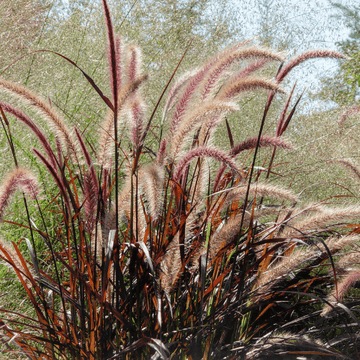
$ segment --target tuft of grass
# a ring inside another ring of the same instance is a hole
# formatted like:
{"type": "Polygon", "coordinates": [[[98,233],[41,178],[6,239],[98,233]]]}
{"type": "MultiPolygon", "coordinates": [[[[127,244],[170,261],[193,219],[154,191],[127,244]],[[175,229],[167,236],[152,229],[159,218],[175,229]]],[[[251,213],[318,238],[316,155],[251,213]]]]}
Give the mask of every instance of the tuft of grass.
{"type": "Polygon", "coordinates": [[[323,357],[346,358],[345,352],[357,353],[356,343],[350,335],[348,318],[360,324],[352,308],[360,304],[344,304],[345,294],[359,277],[359,270],[348,270],[346,266],[358,264],[356,255],[349,257],[349,249],[357,246],[359,239],[359,224],[343,224],[359,216],[359,207],[326,207],[323,203],[301,204],[297,194],[266,181],[273,170],[276,150],[289,150],[293,147],[281,137],[288,127],[297,105],[288,111],[294,88],[285,103],[274,137],[264,136],[263,131],[275,93],[283,93],[282,81],[294,67],[307,59],[317,57],[343,57],[337,53],[319,50],[307,52],[282,65],[273,80],[256,74],[269,61],[284,62],[283,54],[243,44],[230,47],[172,83],[183,57],[174,71],[152,112],[148,111],[143,85],[149,79],[141,71],[141,51],[132,45],[128,46],[115,36],[107,0],[103,0],[108,43],[107,48],[110,76],[109,97],[98,87],[90,76],[83,73],[108,110],[101,126],[99,139],[94,143],[86,128],[70,127],[53,106],[24,87],[5,80],[0,80],[0,89],[23,102],[27,111],[36,111],[32,119],[12,104],[0,102],[2,124],[16,167],[4,181],[0,194],[0,214],[2,219],[11,194],[19,187],[23,192],[25,223],[11,222],[11,226],[27,228],[29,238],[0,240],[0,258],[14,272],[24,295],[24,311],[1,307],[1,339],[4,352],[19,353],[31,359],[265,359],[274,354],[286,357],[314,354],[323,357]],[[43,149],[32,149],[56,190],[45,205],[32,174],[21,167],[8,116],[19,119],[38,139],[43,149]],[[249,91],[267,91],[268,95],[257,137],[235,142],[226,115],[240,112],[237,102],[249,91]],[[343,324],[345,339],[339,343],[323,323],[331,312],[336,312],[334,323],[343,324]],[[214,134],[222,122],[226,122],[230,150],[215,145],[214,134]],[[159,134],[153,120],[168,89],[162,119],[169,129],[159,134]],[[259,148],[270,147],[272,155],[262,168],[255,167],[259,148]],[[38,123],[45,119],[50,125],[53,137],[47,138],[38,123]],[[322,342],[308,339],[301,334],[310,329],[322,342]],[[41,238],[45,246],[39,247],[36,238],[41,238]],[[328,287],[336,289],[328,296],[328,287]]]}

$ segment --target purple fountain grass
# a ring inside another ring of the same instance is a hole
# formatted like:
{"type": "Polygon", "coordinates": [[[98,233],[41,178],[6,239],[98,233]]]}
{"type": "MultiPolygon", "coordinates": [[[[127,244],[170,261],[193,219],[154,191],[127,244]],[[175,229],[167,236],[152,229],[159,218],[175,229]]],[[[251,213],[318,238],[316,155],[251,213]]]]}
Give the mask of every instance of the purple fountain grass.
{"type": "Polygon", "coordinates": [[[222,80],[225,73],[227,69],[235,63],[245,59],[259,57],[263,58],[267,60],[273,60],[283,61],[284,57],[280,54],[269,50],[264,48],[254,47],[248,47],[242,49],[237,48],[232,51],[228,51],[224,52],[215,65],[211,69],[208,73],[207,77],[204,80],[204,84],[202,92],[202,96],[203,100],[209,99],[209,98],[214,96],[214,89],[216,89],[218,82],[222,80]]]}
{"type": "Polygon", "coordinates": [[[179,245],[179,234],[177,234],[171,242],[167,249],[166,254],[162,257],[161,262],[160,269],[160,279],[161,287],[169,293],[170,293],[181,274],[181,270],[182,266],[179,245]]]}
{"type": "Polygon", "coordinates": [[[228,99],[233,99],[241,95],[247,91],[251,91],[261,89],[271,90],[274,92],[286,93],[283,89],[281,89],[277,82],[265,78],[257,77],[247,77],[245,78],[241,78],[233,82],[231,81],[223,87],[216,97],[219,99],[225,100],[228,99]]]}
{"type": "Polygon", "coordinates": [[[201,125],[201,123],[214,116],[222,118],[227,114],[231,112],[235,111],[239,108],[235,103],[231,102],[219,101],[208,101],[203,104],[198,108],[189,113],[189,114],[181,123],[175,132],[170,132],[170,138],[168,141],[171,145],[169,156],[174,160],[182,155],[182,150],[186,144],[190,137],[192,130],[201,125]]]}
{"type": "MultiPolygon", "coordinates": [[[[119,206],[118,209],[118,214],[119,218],[125,215],[127,220],[133,216],[133,233],[138,235],[138,239],[135,241],[147,241],[144,238],[146,226],[146,221],[144,211],[143,212],[142,199],[139,192],[137,195],[132,197],[132,193],[134,194],[136,186],[136,177],[141,176],[142,169],[138,169],[140,173],[136,174],[132,174],[131,170],[127,168],[127,175],[123,186],[119,194],[118,199],[119,206]]],[[[155,199],[156,202],[160,199],[155,199]]],[[[159,193],[161,191],[158,189],[159,193]]],[[[111,223],[109,221],[108,225],[111,223]]]]}
{"type": "MultiPolygon", "coordinates": [[[[358,241],[358,238],[353,242],[345,245],[351,245],[356,249],[352,249],[350,253],[342,254],[338,262],[336,263],[337,271],[343,273],[345,272],[347,268],[349,268],[358,267],[358,266],[360,262],[360,253],[356,245],[356,241],[358,241]]],[[[331,275],[330,271],[329,274],[331,275]]]]}
{"type": "Polygon", "coordinates": [[[144,128],[145,108],[145,104],[140,101],[140,97],[135,98],[130,106],[129,113],[131,128],[132,142],[135,147],[137,147],[140,145],[140,141],[142,137],[144,128]]]}
{"type": "Polygon", "coordinates": [[[194,158],[199,157],[208,157],[216,159],[218,161],[222,162],[241,178],[241,175],[234,161],[224,152],[214,147],[209,147],[203,146],[201,147],[195,148],[189,151],[179,162],[176,166],[174,170],[174,174],[173,176],[175,181],[179,182],[180,179],[184,171],[189,164],[194,158]]]}
{"type": "Polygon", "coordinates": [[[329,249],[332,253],[334,253],[340,250],[344,250],[345,248],[349,246],[354,247],[357,242],[358,240],[359,242],[359,236],[355,234],[346,234],[346,235],[338,237],[334,236],[333,237],[329,237],[326,241],[326,243],[329,249]]]}
{"type": "Polygon", "coordinates": [[[321,211],[309,217],[297,222],[294,224],[292,224],[292,228],[288,228],[283,234],[283,236],[291,237],[298,236],[303,236],[304,232],[314,230],[318,231],[328,225],[352,219],[360,215],[360,206],[348,206],[350,207],[336,208],[322,208],[321,211]]]}
{"type": "Polygon", "coordinates": [[[297,270],[303,263],[308,262],[318,256],[319,256],[319,251],[316,249],[310,248],[304,248],[296,252],[291,254],[291,256],[286,257],[276,265],[265,272],[260,274],[259,275],[256,286],[258,294],[262,294],[267,295],[272,288],[280,281],[285,277],[290,276],[288,275],[297,270]]]}
{"type": "Polygon", "coordinates": [[[289,222],[291,228],[293,222],[299,221],[305,217],[309,217],[315,214],[321,213],[323,206],[321,202],[319,203],[311,203],[302,205],[295,208],[288,209],[280,213],[278,218],[276,227],[278,229],[275,233],[277,237],[282,236],[283,232],[288,231],[286,226],[289,222]]]}
{"type": "MultiPolygon", "coordinates": [[[[131,127],[132,137],[132,141],[136,148],[140,146],[140,143],[143,136],[144,127],[145,109],[145,105],[141,97],[137,92],[138,87],[131,96],[132,101],[130,105],[129,111],[129,115],[131,127]]],[[[127,77],[129,83],[134,83],[141,78],[142,74],[141,65],[141,54],[140,49],[133,45],[127,48],[127,68],[128,72],[127,77]]]]}
{"type": "Polygon", "coordinates": [[[207,255],[207,262],[209,266],[216,255],[218,255],[221,250],[231,243],[237,241],[239,233],[241,232],[240,225],[243,220],[241,214],[233,219],[230,220],[223,226],[218,230],[215,233],[211,238],[208,244],[203,244],[194,255],[193,260],[193,272],[198,267],[199,261],[201,255],[207,255]]]}
{"type": "MultiPolygon", "coordinates": [[[[293,149],[293,146],[288,143],[287,141],[281,138],[277,137],[262,136],[260,139],[259,143],[259,147],[267,147],[271,146],[284,149],[289,149],[289,150],[293,149]]],[[[229,155],[233,157],[237,156],[237,155],[246,150],[250,150],[255,148],[257,143],[258,138],[252,138],[240,143],[237,145],[231,150],[229,155]]]]}
{"type": "Polygon", "coordinates": [[[194,94],[197,90],[201,83],[201,82],[205,76],[208,69],[207,67],[203,67],[194,75],[191,78],[188,85],[185,88],[179,100],[175,110],[170,120],[171,128],[170,132],[174,133],[179,125],[188,108],[194,94]]]}
{"type": "MultiPolygon", "coordinates": [[[[265,272],[260,274],[257,283],[257,287],[258,291],[265,295],[268,292],[277,284],[291,273],[301,268],[302,264],[315,259],[322,259],[327,252],[324,247],[319,248],[307,247],[306,248],[302,248],[288,256],[285,257],[279,262],[265,272]]],[[[353,245],[359,238],[358,236],[350,235],[351,236],[333,237],[328,238],[325,242],[329,251],[333,254],[344,249],[344,247],[353,245]]],[[[329,270],[330,275],[333,275],[333,269],[329,270]]]]}
{"type": "Polygon", "coordinates": [[[113,164],[112,161],[114,147],[113,146],[114,136],[113,138],[114,124],[114,119],[113,112],[109,111],[101,128],[100,132],[99,147],[98,158],[97,160],[100,166],[101,166],[105,169],[111,169],[113,164]]]}
{"type": "Polygon", "coordinates": [[[74,130],[80,145],[80,147],[85,158],[86,163],[90,171],[93,190],[97,193],[99,192],[99,186],[98,181],[94,167],[91,157],[82,137],[82,136],[77,128],[75,126],[74,130]]]}
{"type": "Polygon", "coordinates": [[[85,216],[87,224],[86,228],[89,233],[93,233],[93,229],[96,224],[96,218],[98,203],[98,189],[94,183],[93,174],[91,173],[85,173],[84,178],[84,198],[85,203],[84,207],[85,211],[85,216]]]}
{"type": "Polygon", "coordinates": [[[317,50],[309,50],[295,57],[288,62],[280,71],[277,75],[276,79],[280,84],[292,69],[305,61],[310,59],[321,58],[349,59],[345,55],[335,51],[325,50],[321,50],[315,49],[317,50]]]}
{"type": "MultiPolygon", "coordinates": [[[[360,269],[353,269],[355,270],[348,271],[339,282],[336,289],[334,289],[328,297],[327,301],[334,304],[335,306],[342,301],[350,289],[354,284],[360,280],[360,269]]],[[[322,311],[321,316],[326,316],[333,310],[333,306],[326,305],[322,311]]]]}
{"type": "Polygon", "coordinates": [[[118,205],[119,178],[117,169],[119,164],[118,141],[118,126],[119,104],[119,99],[118,68],[122,65],[117,61],[120,60],[118,56],[120,52],[116,48],[115,38],[113,30],[112,22],[108,5],[106,0],[102,1],[104,11],[106,28],[107,28],[108,48],[108,58],[110,73],[111,86],[113,93],[113,110],[114,112],[113,125],[112,129],[114,134],[114,163],[116,171],[115,172],[115,217],[116,229],[118,229],[119,222],[118,213],[119,203],[118,205]]]}
{"type": "Polygon", "coordinates": [[[119,195],[118,202],[119,200],[119,216],[121,213],[121,215],[125,212],[130,212],[130,201],[132,189],[130,170],[128,170],[127,176],[126,176],[124,185],[123,186],[119,195]]]}
{"type": "Polygon", "coordinates": [[[151,165],[144,167],[139,175],[140,177],[140,183],[144,190],[147,199],[149,204],[149,213],[153,222],[155,222],[159,219],[162,208],[163,191],[164,187],[165,175],[163,167],[156,164],[151,164],[151,165]]]}
{"type": "MultiPolygon", "coordinates": [[[[123,77],[122,70],[123,50],[123,43],[121,38],[119,37],[115,37],[115,47],[116,69],[116,75],[117,77],[116,84],[120,90],[121,86],[122,88],[122,75],[123,77]]],[[[111,82],[111,86],[114,86],[114,82],[112,80],[111,82]]],[[[112,91],[113,95],[115,93],[113,88],[112,87],[112,91]]]]}
{"type": "MultiPolygon", "coordinates": [[[[114,133],[114,112],[110,110],[101,128],[99,142],[98,163],[106,169],[110,169],[112,165],[112,157],[114,153],[114,140],[115,142],[114,133]]],[[[139,77],[135,82],[133,82],[126,84],[120,89],[118,99],[118,110],[119,112],[126,108],[129,100],[132,94],[140,87],[143,82],[147,80],[147,75],[139,77]]],[[[120,121],[124,120],[120,117],[120,121]]]]}
{"type": "Polygon", "coordinates": [[[193,77],[198,71],[199,70],[193,70],[185,73],[177,79],[175,83],[170,89],[168,92],[165,103],[162,116],[162,122],[163,124],[167,115],[172,109],[174,105],[184,86],[186,86],[193,77]]]}
{"type": "Polygon", "coordinates": [[[111,81],[110,81],[113,93],[113,100],[115,105],[114,107],[117,111],[118,91],[118,76],[117,72],[120,65],[116,60],[120,60],[118,56],[116,56],[120,54],[116,50],[115,38],[113,28],[112,22],[108,5],[106,0],[102,1],[104,11],[105,19],[105,23],[107,28],[108,48],[108,59],[110,67],[110,75],[111,81]]]}
{"type": "Polygon", "coordinates": [[[55,137],[59,138],[65,148],[73,160],[74,163],[79,163],[77,155],[77,147],[75,142],[68,128],[63,120],[49,104],[39,97],[35,95],[30,91],[19,85],[11,82],[0,79],[0,88],[10,93],[15,95],[19,98],[25,101],[36,108],[39,112],[42,115],[48,120],[55,136],[55,137]]]}
{"type": "Polygon", "coordinates": [[[118,110],[120,111],[125,105],[128,100],[129,97],[137,90],[138,90],[141,85],[148,79],[148,75],[144,75],[139,77],[133,82],[131,82],[126,84],[120,89],[119,94],[118,101],[119,105],[118,110]]]}
{"type": "Polygon", "coordinates": [[[182,87],[186,86],[180,98],[176,107],[175,111],[170,120],[171,124],[171,132],[175,132],[185,113],[194,96],[199,89],[202,85],[206,76],[209,71],[217,62],[220,58],[232,53],[239,48],[239,44],[233,47],[233,48],[225,50],[222,54],[216,56],[211,59],[203,66],[196,70],[187,73],[179,79],[169,92],[164,111],[163,120],[165,117],[165,110],[171,109],[177,95],[182,87]]]}
{"type": "Polygon", "coordinates": [[[159,166],[163,166],[165,161],[166,153],[167,142],[166,139],[162,139],[160,145],[157,155],[157,162],[159,166]]]}
{"type": "Polygon", "coordinates": [[[285,360],[316,359],[327,358],[339,360],[348,360],[352,359],[333,350],[326,344],[318,339],[296,333],[293,334],[288,332],[277,333],[271,332],[260,338],[259,338],[251,350],[247,351],[244,357],[245,360],[270,360],[274,359],[285,360]]]}
{"type": "Polygon", "coordinates": [[[189,222],[191,222],[191,216],[201,211],[200,210],[203,206],[204,195],[209,191],[208,186],[210,174],[211,165],[207,158],[201,158],[197,163],[196,167],[196,171],[193,176],[195,180],[191,182],[188,193],[190,194],[191,203],[194,209],[190,215],[189,222]]]}
{"type": "MultiPolygon", "coordinates": [[[[349,59],[348,57],[340,53],[334,51],[326,50],[321,50],[317,49],[315,50],[309,50],[301,54],[296,56],[289,61],[286,65],[281,67],[275,79],[279,84],[283,81],[288,74],[297,66],[305,61],[310,59],[323,58],[349,59]]],[[[271,104],[275,94],[275,92],[270,92],[267,102],[266,106],[267,110],[271,104]]]]}
{"type": "MultiPolygon", "coordinates": [[[[249,191],[249,195],[253,197],[255,196],[262,197],[267,197],[275,199],[286,200],[294,202],[298,201],[298,197],[288,190],[280,188],[280,187],[272,185],[265,183],[255,183],[250,185],[249,191]]],[[[223,205],[228,205],[228,204],[245,198],[247,190],[247,183],[231,189],[226,189],[227,194],[226,201],[223,205]]]]}
{"type": "Polygon", "coordinates": [[[39,192],[38,187],[37,180],[31,172],[25,169],[21,168],[16,168],[6,176],[1,185],[0,192],[0,219],[2,218],[5,210],[9,203],[9,201],[14,192],[19,188],[30,196],[35,199],[39,192]]]}
{"type": "Polygon", "coordinates": [[[75,129],[75,133],[79,142],[82,152],[85,158],[86,163],[89,169],[89,172],[85,172],[84,176],[84,180],[85,214],[86,219],[87,223],[87,230],[91,233],[95,225],[95,221],[97,212],[99,191],[99,185],[97,177],[93,163],[91,157],[87,148],[85,144],[82,136],[76,126],[75,129]]]}
{"type": "Polygon", "coordinates": [[[55,168],[57,167],[57,163],[55,155],[45,135],[35,124],[31,119],[22,112],[12,106],[2,102],[0,102],[0,107],[6,112],[13,115],[29,127],[39,140],[49,158],[51,162],[53,167],[55,168]]]}
{"type": "Polygon", "coordinates": [[[140,78],[142,74],[141,71],[141,52],[139,48],[133,45],[127,48],[127,64],[128,62],[127,69],[128,70],[127,77],[129,82],[134,82],[139,78],[140,78]]]}
{"type": "Polygon", "coordinates": [[[215,141],[216,143],[215,132],[217,127],[222,123],[225,118],[226,120],[226,115],[214,115],[206,120],[201,126],[200,131],[198,137],[198,145],[200,146],[209,145],[213,145],[215,141]]]}
{"type": "Polygon", "coordinates": [[[237,81],[240,79],[242,79],[250,76],[255,72],[265,67],[271,60],[269,59],[263,59],[256,61],[252,61],[249,65],[239,72],[239,73],[232,77],[232,81],[237,81]]]}
{"type": "Polygon", "coordinates": [[[60,190],[68,209],[71,210],[69,198],[67,193],[65,185],[63,181],[56,170],[52,165],[38,150],[34,149],[33,150],[34,152],[44,164],[54,179],[60,190]]]}
{"type": "MultiPolygon", "coordinates": [[[[243,356],[251,359],[251,348],[257,345],[256,337],[265,338],[281,324],[293,330],[313,303],[309,303],[307,295],[316,297],[318,287],[322,291],[332,275],[329,267],[344,272],[358,260],[357,256],[347,256],[348,249],[356,244],[359,235],[343,235],[347,225],[356,234],[359,226],[342,223],[360,215],[360,207],[326,208],[320,203],[301,208],[298,197],[288,190],[263,182],[253,182],[257,151],[261,147],[292,149],[291,144],[281,138],[297,105],[288,113],[295,86],[291,91],[279,119],[275,137],[261,136],[274,92],[284,93],[279,84],[294,67],[307,59],[317,57],[342,57],[335,52],[311,51],[291,60],[279,72],[275,80],[256,75],[271,61],[284,61],[282,54],[254,46],[235,45],[210,58],[205,64],[179,78],[169,90],[162,114],[158,114],[159,106],[186,53],[176,67],[147,122],[147,103],[141,87],[147,77],[142,74],[140,49],[115,37],[107,0],[102,0],[105,17],[112,102],[106,97],[92,79],[84,74],[109,109],[101,126],[98,143],[91,143],[82,125],[75,127],[72,135],[62,119],[48,103],[20,86],[0,79],[0,87],[34,106],[40,116],[48,119],[55,135],[55,143],[50,143],[46,136],[30,118],[10,105],[0,102],[4,128],[11,147],[13,136],[4,112],[15,116],[32,130],[45,150],[43,154],[34,150],[58,189],[48,202],[36,200],[36,206],[25,204],[28,222],[17,226],[31,234],[32,242],[26,240],[32,264],[29,268],[16,243],[14,252],[0,241],[0,257],[13,268],[22,284],[38,318],[38,328],[28,326],[26,315],[19,318],[24,322],[17,329],[22,353],[31,354],[30,358],[52,360],[61,356],[73,360],[128,357],[142,359],[159,356],[163,359],[183,357],[210,359],[243,356]],[[246,140],[234,139],[230,125],[226,122],[231,150],[225,151],[213,145],[217,128],[226,115],[240,111],[237,102],[245,91],[255,91],[270,90],[258,137],[246,140]],[[250,172],[244,171],[235,159],[241,152],[253,149],[255,154],[250,172]],[[328,224],[339,223],[337,236],[330,237],[328,224]],[[55,211],[54,222],[47,221],[48,210],[55,211]],[[260,198],[267,197],[270,206],[262,206],[260,198]],[[38,237],[41,242],[38,258],[35,254],[38,237]],[[242,343],[241,355],[235,347],[238,339],[242,343]],[[159,126],[151,121],[162,115],[159,126]],[[168,124],[168,132],[162,135],[168,124]]],[[[4,213],[10,196],[17,188],[37,194],[26,171],[18,168],[6,178],[0,192],[0,218],[4,213]]],[[[0,325],[13,320],[9,317],[1,316],[0,325]]],[[[256,176],[262,177],[263,169],[256,176]]],[[[15,222],[7,221],[9,227],[15,222]]]]}
{"type": "MultiPolygon", "coordinates": [[[[278,137],[274,137],[262,136],[259,140],[259,144],[257,138],[252,138],[240,143],[232,148],[228,155],[234,158],[239,154],[244,151],[248,150],[255,149],[258,143],[259,148],[271,146],[286,149],[293,149],[293,147],[285,140],[278,137]]],[[[221,177],[222,177],[225,170],[225,166],[221,166],[217,173],[216,178],[215,176],[213,191],[216,191],[220,182],[221,177]]]]}

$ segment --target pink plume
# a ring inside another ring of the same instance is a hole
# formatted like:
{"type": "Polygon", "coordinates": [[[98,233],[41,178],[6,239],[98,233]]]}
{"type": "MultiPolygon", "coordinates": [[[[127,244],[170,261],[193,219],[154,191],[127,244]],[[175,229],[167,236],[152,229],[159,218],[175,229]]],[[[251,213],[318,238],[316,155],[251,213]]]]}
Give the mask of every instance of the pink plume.
{"type": "Polygon", "coordinates": [[[332,58],[343,59],[347,59],[347,56],[335,51],[323,50],[309,50],[297,56],[296,56],[285,65],[280,71],[276,77],[276,81],[280,82],[284,79],[293,68],[305,61],[309,59],[318,58],[325,58],[327,57],[332,58]]]}

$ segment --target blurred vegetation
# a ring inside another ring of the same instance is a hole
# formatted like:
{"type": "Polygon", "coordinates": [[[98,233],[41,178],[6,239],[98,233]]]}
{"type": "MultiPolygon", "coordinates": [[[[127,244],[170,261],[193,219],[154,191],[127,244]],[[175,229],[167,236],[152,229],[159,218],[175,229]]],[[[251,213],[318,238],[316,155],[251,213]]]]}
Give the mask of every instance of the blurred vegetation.
{"type": "Polygon", "coordinates": [[[26,54],[31,50],[38,39],[41,38],[44,28],[43,26],[51,8],[47,0],[42,1],[38,0],[15,0],[11,1],[0,1],[0,21],[1,25],[0,30],[0,71],[17,58],[26,54]]]}
{"type": "Polygon", "coordinates": [[[351,6],[345,6],[339,2],[334,2],[329,0],[329,3],[337,10],[337,15],[332,15],[336,19],[341,19],[344,21],[348,28],[349,33],[348,38],[337,43],[338,50],[349,56],[349,61],[339,63],[339,68],[334,77],[323,79],[323,87],[321,91],[317,96],[324,99],[330,99],[339,105],[346,105],[353,104],[354,101],[359,101],[360,88],[360,6],[357,6],[355,1],[351,6]]]}

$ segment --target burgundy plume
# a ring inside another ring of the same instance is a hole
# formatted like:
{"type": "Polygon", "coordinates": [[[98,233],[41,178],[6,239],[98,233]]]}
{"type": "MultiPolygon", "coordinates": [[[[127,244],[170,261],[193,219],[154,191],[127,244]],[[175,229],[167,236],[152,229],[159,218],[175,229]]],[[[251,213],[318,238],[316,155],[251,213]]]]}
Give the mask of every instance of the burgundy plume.
{"type": "Polygon", "coordinates": [[[297,56],[296,56],[287,63],[276,76],[276,80],[279,82],[283,81],[283,80],[293,68],[305,61],[309,59],[320,58],[325,58],[325,57],[341,59],[347,59],[347,56],[335,51],[325,50],[309,50],[297,56]]]}
{"type": "Polygon", "coordinates": [[[53,167],[56,168],[57,165],[56,158],[50,145],[46,137],[43,132],[39,129],[31,119],[21,111],[8,104],[1,102],[0,101],[0,105],[4,111],[9,113],[15,116],[16,117],[31,129],[33,132],[38,138],[50,160],[53,167]]]}
{"type": "Polygon", "coordinates": [[[179,181],[182,174],[188,164],[196,157],[210,157],[215,159],[224,163],[234,171],[239,174],[239,172],[234,162],[231,157],[224,152],[216,148],[206,146],[202,146],[197,148],[190,150],[181,160],[177,165],[174,171],[174,177],[175,181],[179,181]]]}
{"type": "Polygon", "coordinates": [[[108,43],[108,51],[110,70],[111,81],[112,85],[114,105],[115,109],[117,109],[118,95],[118,85],[117,83],[118,79],[117,70],[118,68],[116,56],[116,49],[113,29],[112,22],[108,5],[106,0],[103,0],[103,5],[105,17],[105,20],[107,28],[108,43]]]}

